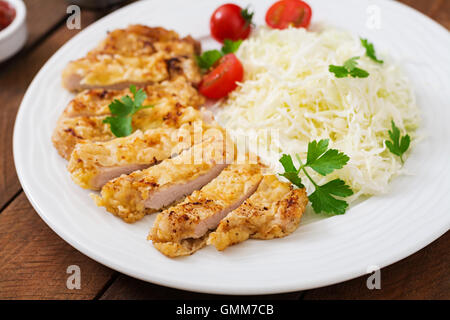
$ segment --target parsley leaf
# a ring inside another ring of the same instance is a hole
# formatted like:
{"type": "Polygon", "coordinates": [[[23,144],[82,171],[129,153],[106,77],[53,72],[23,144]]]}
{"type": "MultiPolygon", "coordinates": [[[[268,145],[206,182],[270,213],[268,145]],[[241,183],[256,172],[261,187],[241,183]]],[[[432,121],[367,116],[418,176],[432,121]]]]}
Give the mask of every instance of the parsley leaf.
{"type": "Polygon", "coordinates": [[[319,187],[324,192],[338,196],[342,197],[346,197],[351,195],[354,193],[353,192],[348,185],[346,185],[344,181],[340,179],[335,179],[319,187]]]}
{"type": "Polygon", "coordinates": [[[354,69],[350,71],[350,76],[354,77],[355,78],[365,78],[369,76],[369,73],[366,71],[362,69],[358,68],[354,68],[354,69]]]}
{"type": "Polygon", "coordinates": [[[135,86],[131,84],[130,90],[133,95],[134,99],[127,95],[123,97],[119,100],[115,99],[110,103],[109,108],[112,116],[108,117],[103,120],[103,123],[106,123],[110,125],[110,129],[116,137],[122,137],[130,135],[133,131],[132,126],[132,116],[137,112],[145,108],[150,108],[154,106],[141,106],[147,97],[146,93],[141,89],[137,90],[135,86]]]}
{"type": "Polygon", "coordinates": [[[283,166],[285,170],[285,172],[281,175],[288,179],[289,181],[295,185],[300,188],[304,188],[304,186],[301,181],[301,179],[298,175],[299,172],[298,172],[293,163],[293,161],[290,155],[283,154],[279,161],[280,161],[283,166]]]}
{"type": "Polygon", "coordinates": [[[361,57],[356,56],[354,57],[353,57],[344,62],[344,68],[345,68],[349,71],[351,71],[356,68],[357,64],[357,60],[361,57]]]}
{"type": "Polygon", "coordinates": [[[336,78],[342,78],[350,76],[354,78],[365,78],[369,76],[369,73],[363,69],[357,68],[357,61],[360,57],[356,56],[351,58],[344,62],[343,66],[329,65],[329,70],[330,72],[335,74],[336,78]]]}
{"type": "Polygon", "coordinates": [[[132,132],[132,118],[130,117],[108,117],[102,121],[104,122],[102,123],[106,123],[110,125],[110,129],[115,136],[118,137],[122,137],[130,135],[132,132]]]}
{"type": "Polygon", "coordinates": [[[401,162],[404,163],[403,155],[408,149],[410,145],[410,137],[407,133],[406,135],[401,137],[399,128],[395,125],[394,121],[392,119],[391,124],[392,128],[393,129],[388,131],[391,141],[387,140],[386,139],[385,143],[390,152],[400,157],[401,162]]]}
{"type": "Polygon", "coordinates": [[[236,52],[240,46],[242,42],[242,40],[233,41],[228,39],[224,39],[224,44],[221,50],[210,50],[206,51],[200,56],[196,56],[197,63],[200,68],[207,70],[211,68],[220,58],[227,54],[236,52]]]}
{"type": "Polygon", "coordinates": [[[233,41],[231,40],[225,39],[224,42],[224,44],[222,48],[222,52],[224,55],[229,53],[233,53],[237,51],[240,46],[242,42],[242,40],[233,41]]]}
{"type": "Polygon", "coordinates": [[[300,165],[297,170],[290,155],[283,154],[279,161],[283,166],[285,172],[279,175],[286,177],[292,183],[300,188],[304,187],[298,173],[302,171],[305,175],[312,183],[315,189],[313,193],[308,196],[313,208],[316,213],[324,212],[328,214],[344,214],[349,204],[344,200],[335,198],[334,196],[343,198],[354,194],[348,185],[341,179],[333,179],[320,187],[311,177],[306,170],[307,166],[320,174],[325,175],[343,167],[348,162],[349,157],[335,149],[328,149],[329,140],[326,139],[318,141],[313,141],[308,144],[307,160],[304,165],[297,154],[296,156],[300,165]]]}
{"type": "Polygon", "coordinates": [[[208,69],[212,67],[216,61],[217,61],[223,56],[221,52],[217,50],[208,50],[210,51],[206,51],[200,56],[196,57],[198,65],[201,69],[208,69]]]}
{"type": "Polygon", "coordinates": [[[329,67],[329,71],[335,74],[336,78],[343,78],[348,76],[349,74],[348,70],[343,66],[330,65],[329,67]]]}
{"type": "Polygon", "coordinates": [[[327,148],[328,148],[329,140],[327,139],[323,139],[318,142],[314,140],[308,144],[307,161],[307,163],[312,163],[318,159],[320,155],[321,155],[326,152],[327,148]]]}
{"type": "Polygon", "coordinates": [[[340,169],[348,163],[349,157],[335,149],[331,149],[327,150],[329,140],[325,139],[318,142],[314,141],[308,144],[308,152],[307,161],[306,165],[310,167],[314,170],[320,174],[324,176],[332,172],[336,169],[340,169]]]}
{"type": "Polygon", "coordinates": [[[367,41],[369,40],[361,38],[360,39],[362,45],[366,50],[366,54],[369,58],[378,63],[383,64],[384,61],[383,60],[379,60],[376,56],[375,50],[373,44],[367,41]]]}
{"type": "Polygon", "coordinates": [[[339,179],[335,179],[322,186],[316,187],[315,191],[310,195],[308,197],[311,202],[313,208],[316,213],[323,212],[330,214],[344,214],[349,204],[344,200],[336,199],[333,195],[344,197],[348,196],[353,194],[352,190],[345,184],[345,182],[339,179]]]}

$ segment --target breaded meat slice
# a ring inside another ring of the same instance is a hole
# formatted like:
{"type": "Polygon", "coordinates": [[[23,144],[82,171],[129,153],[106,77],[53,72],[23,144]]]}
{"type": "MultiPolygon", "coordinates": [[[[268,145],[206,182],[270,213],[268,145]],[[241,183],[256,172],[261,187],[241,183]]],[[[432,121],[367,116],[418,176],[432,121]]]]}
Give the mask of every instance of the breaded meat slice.
{"type": "Polygon", "coordinates": [[[308,202],[308,200],[305,189],[293,189],[291,184],[279,181],[277,177],[273,175],[268,175],[263,178],[256,192],[250,197],[239,207],[226,216],[220,223],[215,231],[210,234],[207,241],[208,245],[214,245],[217,250],[223,250],[229,246],[242,242],[250,238],[259,239],[270,239],[283,237],[288,235],[297,229],[302,215],[308,202]]]}
{"type": "Polygon", "coordinates": [[[176,32],[159,27],[149,27],[141,25],[131,25],[124,29],[118,29],[108,33],[106,39],[84,57],[69,63],[64,70],[62,75],[64,87],[71,91],[80,91],[86,89],[100,88],[109,89],[125,89],[131,84],[141,87],[153,83],[161,82],[181,75],[193,84],[198,84],[201,79],[200,71],[195,60],[195,55],[200,54],[201,48],[199,42],[190,37],[180,38],[176,32]]]}
{"type": "Polygon", "coordinates": [[[90,141],[95,142],[101,142],[108,141],[115,138],[110,129],[109,125],[102,122],[107,116],[79,116],[81,117],[65,118],[61,117],[58,121],[57,125],[54,131],[53,130],[52,141],[54,146],[60,155],[67,160],[69,160],[74,148],[77,143],[90,141]]]}
{"type": "MultiPolygon", "coordinates": [[[[143,103],[143,105],[160,105],[170,109],[165,112],[169,111],[177,104],[185,107],[190,106],[198,108],[204,103],[204,99],[192,85],[183,77],[176,77],[176,78],[159,83],[146,86],[142,88],[148,97],[143,103]]],[[[113,100],[121,98],[126,95],[133,96],[128,88],[120,90],[95,89],[85,90],[77,95],[74,99],[70,101],[63,113],[63,117],[92,116],[110,115],[109,105],[113,100]]]]}
{"type": "Polygon", "coordinates": [[[137,170],[146,168],[190,148],[194,143],[202,141],[201,135],[210,128],[210,125],[200,120],[186,123],[177,128],[164,126],[159,128],[146,130],[145,132],[138,130],[129,136],[110,140],[105,142],[81,142],[76,145],[71,155],[68,166],[68,170],[74,182],[80,186],[87,189],[98,190],[109,181],[123,174],[127,174],[137,170]]]}
{"type": "Polygon", "coordinates": [[[164,254],[173,257],[176,255],[185,255],[193,253],[189,244],[191,241],[197,242],[200,238],[204,237],[203,241],[207,241],[205,235],[209,230],[215,229],[221,220],[230,212],[242,204],[257,188],[262,178],[261,169],[261,165],[257,164],[237,164],[233,163],[226,167],[216,178],[199,190],[195,191],[182,202],[176,206],[166,209],[158,215],[147,239],[152,240],[154,246],[164,254]],[[185,250],[181,249],[186,246],[185,250]]]}
{"type": "MultiPolygon", "coordinates": [[[[115,138],[110,129],[108,124],[104,124],[103,120],[110,115],[109,104],[115,99],[119,99],[126,95],[131,95],[129,89],[121,90],[87,90],[77,95],[68,105],[59,119],[52,136],[53,144],[61,156],[68,160],[76,144],[83,141],[107,141],[115,138]]],[[[144,89],[148,97],[142,105],[153,105],[153,108],[142,109],[133,116],[133,129],[142,131],[164,125],[178,128],[181,124],[201,118],[201,114],[197,109],[204,103],[204,99],[183,77],[179,77],[174,80],[148,86],[144,89]]]]}
{"type": "Polygon", "coordinates": [[[190,238],[181,240],[177,242],[153,242],[154,247],[159,251],[165,255],[171,258],[175,258],[177,257],[190,255],[201,249],[207,245],[207,242],[210,232],[209,230],[206,234],[199,238],[190,238]]]}
{"type": "Polygon", "coordinates": [[[134,172],[128,175],[123,175],[109,182],[103,186],[100,196],[94,195],[94,199],[99,206],[103,206],[110,212],[118,216],[127,222],[134,222],[142,218],[147,214],[157,211],[163,208],[201,188],[220,174],[227,164],[233,161],[234,152],[234,144],[230,139],[227,144],[221,136],[206,137],[203,142],[194,145],[177,156],[163,161],[156,165],[146,169],[134,172]]]}

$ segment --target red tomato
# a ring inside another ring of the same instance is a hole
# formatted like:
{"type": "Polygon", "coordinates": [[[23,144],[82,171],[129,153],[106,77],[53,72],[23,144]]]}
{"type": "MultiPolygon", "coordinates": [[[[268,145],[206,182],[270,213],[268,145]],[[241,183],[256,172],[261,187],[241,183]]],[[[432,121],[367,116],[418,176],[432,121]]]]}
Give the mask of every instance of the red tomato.
{"type": "Polygon", "coordinates": [[[291,26],[298,28],[302,27],[307,28],[310,23],[312,12],[311,7],[306,3],[300,0],[282,0],[273,4],[268,10],[265,18],[266,22],[270,27],[279,29],[283,29],[287,28],[291,26]]]}
{"type": "Polygon", "coordinates": [[[14,8],[6,2],[0,0],[0,30],[4,29],[5,28],[10,24],[11,24],[14,19],[16,14],[14,8]]]}
{"type": "Polygon", "coordinates": [[[210,21],[210,25],[211,35],[218,41],[222,43],[226,38],[235,41],[241,39],[245,39],[249,36],[252,26],[251,18],[253,14],[249,13],[246,9],[244,10],[236,4],[225,4],[216,9],[212,15],[210,21]]]}
{"type": "Polygon", "coordinates": [[[205,75],[199,86],[199,92],[208,98],[217,99],[224,97],[230,92],[234,90],[237,86],[236,82],[242,81],[243,77],[243,67],[241,63],[233,53],[230,53],[221,58],[217,66],[212,71],[205,75]]]}

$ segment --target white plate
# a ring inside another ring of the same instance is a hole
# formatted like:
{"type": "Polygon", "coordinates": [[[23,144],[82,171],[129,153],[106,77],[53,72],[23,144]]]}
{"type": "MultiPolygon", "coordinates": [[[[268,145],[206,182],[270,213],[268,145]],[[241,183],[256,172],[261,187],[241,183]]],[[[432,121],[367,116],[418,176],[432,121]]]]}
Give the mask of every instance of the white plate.
{"type": "MultiPolygon", "coordinates": [[[[301,225],[297,231],[288,237],[270,241],[252,240],[230,248],[222,253],[208,247],[191,256],[177,259],[167,258],[154,249],[145,239],[155,215],[149,216],[135,224],[127,224],[96,206],[88,196],[89,192],[78,187],[71,181],[65,167],[67,162],[61,158],[51,144],[51,135],[58,117],[72,96],[61,87],[61,72],[69,60],[82,56],[105,36],[106,31],[136,23],[167,27],[204,40],[208,48],[214,44],[208,37],[210,14],[225,0],[202,0],[188,3],[182,0],[138,2],[115,12],[88,27],[68,42],[48,61],[35,78],[25,95],[17,117],[14,135],[14,154],[17,171],[24,190],[33,206],[47,224],[61,237],[84,254],[109,267],[136,278],[171,287],[202,292],[228,294],[261,294],[295,291],[328,285],[364,275],[372,264],[383,268],[419,250],[449,230],[450,224],[450,127],[448,123],[450,119],[450,37],[448,31],[426,17],[407,7],[392,1],[354,0],[339,1],[309,0],[313,9],[313,21],[341,27],[368,38],[376,44],[377,50],[389,52],[402,66],[412,81],[423,116],[422,130],[427,134],[426,139],[413,149],[405,167],[415,175],[399,177],[392,182],[390,192],[384,196],[373,197],[353,207],[344,215],[301,225]],[[369,29],[366,25],[371,14],[379,14],[381,29],[369,29]]],[[[242,6],[251,3],[256,12],[256,24],[264,24],[264,15],[272,0],[244,0],[242,6]]]]}

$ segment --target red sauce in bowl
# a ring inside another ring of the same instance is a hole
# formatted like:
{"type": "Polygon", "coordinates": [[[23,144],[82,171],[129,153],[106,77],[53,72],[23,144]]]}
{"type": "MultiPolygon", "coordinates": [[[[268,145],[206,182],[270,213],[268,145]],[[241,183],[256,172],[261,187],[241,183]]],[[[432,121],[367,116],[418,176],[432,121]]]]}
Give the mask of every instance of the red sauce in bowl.
{"type": "Polygon", "coordinates": [[[5,1],[0,0],[0,31],[4,29],[11,24],[14,19],[16,15],[16,11],[15,10],[10,4],[5,1]]]}

